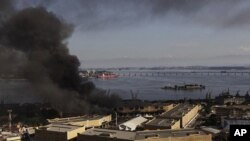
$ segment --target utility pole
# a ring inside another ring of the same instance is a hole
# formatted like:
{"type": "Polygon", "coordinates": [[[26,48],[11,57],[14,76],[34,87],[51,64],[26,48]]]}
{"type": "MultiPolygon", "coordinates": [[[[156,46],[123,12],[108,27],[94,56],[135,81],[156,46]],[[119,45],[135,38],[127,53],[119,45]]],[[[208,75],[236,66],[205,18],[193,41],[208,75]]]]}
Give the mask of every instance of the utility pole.
{"type": "Polygon", "coordinates": [[[117,112],[115,112],[116,118],[116,127],[118,123],[117,119],[118,121],[118,116],[117,112]]]}
{"type": "Polygon", "coordinates": [[[12,123],[12,114],[11,116],[12,110],[10,109],[8,110],[9,116],[9,130],[11,133],[12,129],[11,131],[12,123]]]}

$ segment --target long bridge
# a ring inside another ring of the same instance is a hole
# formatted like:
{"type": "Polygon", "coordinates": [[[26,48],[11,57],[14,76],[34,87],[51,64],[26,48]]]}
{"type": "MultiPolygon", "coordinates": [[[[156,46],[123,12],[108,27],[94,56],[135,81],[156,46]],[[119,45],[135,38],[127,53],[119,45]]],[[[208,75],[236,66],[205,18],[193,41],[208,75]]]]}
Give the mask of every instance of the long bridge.
{"type": "Polygon", "coordinates": [[[114,73],[120,76],[121,77],[155,77],[172,76],[179,76],[194,75],[198,75],[215,76],[250,76],[250,71],[225,71],[227,72],[221,71],[194,71],[190,72],[186,71],[150,71],[146,72],[140,71],[120,71],[114,73]]]}

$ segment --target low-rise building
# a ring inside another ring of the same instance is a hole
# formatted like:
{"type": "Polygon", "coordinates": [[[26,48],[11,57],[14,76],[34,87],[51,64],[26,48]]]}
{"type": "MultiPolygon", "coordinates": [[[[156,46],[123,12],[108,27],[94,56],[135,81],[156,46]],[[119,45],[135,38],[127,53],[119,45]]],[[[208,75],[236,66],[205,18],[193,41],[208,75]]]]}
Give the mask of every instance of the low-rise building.
{"type": "Polygon", "coordinates": [[[100,116],[102,115],[95,115],[93,116],[80,116],[76,117],[62,118],[48,119],[48,122],[52,124],[67,124],[71,125],[84,126],[85,128],[100,127],[104,126],[109,123],[112,119],[112,116],[110,115],[100,116]]]}
{"type": "Polygon", "coordinates": [[[78,134],[81,133],[83,133],[85,131],[85,127],[81,126],[72,125],[60,124],[51,124],[46,126],[38,128],[36,131],[35,137],[35,141],[71,141],[76,139],[78,134]]]}
{"type": "Polygon", "coordinates": [[[161,118],[169,119],[173,119],[180,120],[180,127],[183,128],[187,126],[190,121],[196,117],[200,108],[200,106],[198,105],[194,105],[186,103],[181,103],[183,104],[180,104],[175,107],[171,110],[167,112],[166,112],[159,116],[161,118]]]}
{"type": "Polygon", "coordinates": [[[192,129],[172,130],[154,130],[148,131],[132,132],[115,130],[103,129],[90,129],[85,132],[78,135],[78,141],[211,141],[211,135],[206,133],[201,130],[196,129],[192,129]]]}

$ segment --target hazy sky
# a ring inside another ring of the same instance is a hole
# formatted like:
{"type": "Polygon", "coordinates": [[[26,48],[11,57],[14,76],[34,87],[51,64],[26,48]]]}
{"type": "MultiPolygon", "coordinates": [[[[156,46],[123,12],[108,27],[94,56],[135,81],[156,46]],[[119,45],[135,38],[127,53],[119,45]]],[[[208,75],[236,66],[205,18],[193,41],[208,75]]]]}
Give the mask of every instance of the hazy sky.
{"type": "Polygon", "coordinates": [[[18,8],[41,5],[47,7],[49,11],[52,11],[67,22],[75,25],[75,30],[72,36],[68,41],[71,54],[76,54],[82,63],[82,67],[117,67],[140,66],[176,66],[199,65],[250,65],[250,0],[21,0],[16,3],[18,8]]]}

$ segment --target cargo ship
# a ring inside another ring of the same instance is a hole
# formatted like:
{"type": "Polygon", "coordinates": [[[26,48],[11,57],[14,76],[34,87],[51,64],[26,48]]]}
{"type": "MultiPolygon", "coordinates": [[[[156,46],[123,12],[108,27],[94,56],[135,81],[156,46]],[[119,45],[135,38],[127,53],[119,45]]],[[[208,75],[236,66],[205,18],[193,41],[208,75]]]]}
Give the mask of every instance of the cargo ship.
{"type": "Polygon", "coordinates": [[[166,86],[162,87],[162,89],[169,90],[201,90],[205,89],[205,86],[200,84],[186,84],[184,85],[175,85],[171,86],[170,84],[170,86],[166,86]]]}

